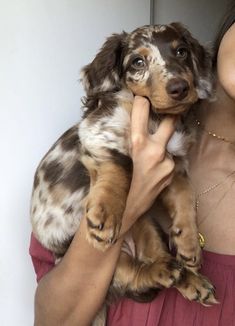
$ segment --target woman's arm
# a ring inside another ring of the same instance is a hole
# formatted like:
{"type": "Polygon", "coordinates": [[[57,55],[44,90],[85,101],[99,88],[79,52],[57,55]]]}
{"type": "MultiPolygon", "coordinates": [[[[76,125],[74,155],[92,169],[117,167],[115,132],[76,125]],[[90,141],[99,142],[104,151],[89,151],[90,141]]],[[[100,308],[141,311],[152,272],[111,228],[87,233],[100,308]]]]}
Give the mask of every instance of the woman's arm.
{"type": "Polygon", "coordinates": [[[56,325],[90,325],[91,321],[101,306],[107,292],[115,267],[119,254],[121,243],[121,239],[109,250],[104,253],[99,251],[89,244],[85,237],[86,231],[86,222],[84,218],[67,252],[60,263],[41,279],[36,290],[35,301],[35,325],[51,326],[56,325]]]}
{"type": "MultiPolygon", "coordinates": [[[[122,242],[122,236],[115,245],[105,252],[100,252],[87,242],[85,235],[86,233],[86,220],[83,218],[79,228],[67,252],[60,263],[41,279],[36,290],[35,301],[35,325],[51,326],[56,325],[89,325],[104,301],[109,286],[114,272],[119,255],[122,242]]],[[[134,103],[132,114],[132,142],[133,176],[125,212],[124,211],[123,223],[121,234],[123,235],[130,227],[152,204],[154,200],[161,190],[170,183],[174,167],[174,163],[166,154],[165,147],[174,130],[174,120],[171,118],[166,118],[161,124],[155,135],[149,135],[147,126],[149,111],[149,104],[147,100],[141,97],[136,97],[134,103]]]]}

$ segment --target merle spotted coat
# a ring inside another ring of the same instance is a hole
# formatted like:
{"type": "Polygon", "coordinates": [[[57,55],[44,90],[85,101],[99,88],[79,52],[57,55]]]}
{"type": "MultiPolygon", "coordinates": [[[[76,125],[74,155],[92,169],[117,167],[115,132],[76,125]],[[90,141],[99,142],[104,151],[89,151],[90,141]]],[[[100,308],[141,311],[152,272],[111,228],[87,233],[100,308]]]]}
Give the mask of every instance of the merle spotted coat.
{"type": "MultiPolygon", "coordinates": [[[[200,45],[179,22],[167,25],[145,26],[137,29],[130,33],[115,34],[109,37],[93,61],[82,70],[82,80],[86,92],[85,109],[81,121],[63,134],[42,160],[36,172],[31,203],[31,218],[34,234],[40,242],[57,256],[63,256],[79,226],[81,218],[85,215],[87,223],[87,240],[100,250],[105,250],[115,242],[118,237],[122,221],[122,217],[131,180],[132,164],[130,156],[130,115],[135,94],[147,97],[152,105],[149,123],[149,131],[154,132],[158,126],[159,122],[165,114],[180,114],[185,117],[187,110],[201,99],[209,98],[212,92],[211,59],[206,49],[200,45]]],[[[166,208],[172,220],[170,235],[177,249],[176,259],[169,253],[158,230],[151,219],[146,215],[139,219],[131,229],[130,236],[136,251],[122,250],[111,287],[123,295],[128,295],[141,300],[145,300],[147,291],[160,287],[168,287],[174,284],[185,297],[197,300],[204,304],[215,302],[213,288],[205,278],[196,272],[200,263],[200,252],[192,192],[189,185],[187,174],[187,153],[193,137],[191,129],[180,121],[167,147],[168,152],[175,158],[176,166],[173,181],[162,193],[158,199],[166,208]]]]}

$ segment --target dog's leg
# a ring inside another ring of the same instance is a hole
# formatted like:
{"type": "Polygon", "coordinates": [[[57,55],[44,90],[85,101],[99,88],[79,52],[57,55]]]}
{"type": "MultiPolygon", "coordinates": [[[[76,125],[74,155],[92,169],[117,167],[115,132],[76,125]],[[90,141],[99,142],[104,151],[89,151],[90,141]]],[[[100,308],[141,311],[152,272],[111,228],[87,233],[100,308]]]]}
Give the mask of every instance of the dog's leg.
{"type": "Polygon", "coordinates": [[[138,301],[147,301],[152,300],[157,293],[157,289],[164,287],[168,287],[175,286],[186,299],[198,301],[204,305],[209,305],[217,302],[214,296],[214,289],[212,285],[206,278],[199,274],[196,274],[185,268],[169,254],[164,243],[161,238],[158,231],[149,220],[144,218],[137,221],[133,228],[132,236],[136,247],[136,253],[135,257],[131,256],[124,252],[121,253],[114,277],[113,282],[114,288],[122,295],[130,297],[138,301]]]}
{"type": "Polygon", "coordinates": [[[185,273],[183,275],[181,279],[175,286],[178,290],[185,298],[190,300],[191,301],[196,301],[206,306],[207,306],[218,303],[218,302],[215,297],[215,289],[208,279],[204,276],[198,273],[195,273],[187,269],[185,269],[185,273]]]}
{"type": "Polygon", "coordinates": [[[123,213],[125,208],[127,195],[129,190],[130,182],[130,173],[122,166],[110,161],[98,163],[93,160],[87,161],[83,159],[83,162],[91,175],[91,184],[90,191],[87,197],[85,211],[87,222],[87,238],[97,249],[105,250],[115,242],[118,236],[121,226],[123,213]]]}
{"type": "Polygon", "coordinates": [[[175,176],[170,186],[165,189],[161,194],[161,198],[165,207],[167,208],[171,218],[172,218],[172,226],[170,232],[170,239],[177,248],[177,258],[185,263],[187,267],[197,271],[200,266],[201,256],[201,249],[199,244],[198,233],[198,229],[196,223],[196,213],[194,205],[194,199],[191,187],[188,180],[186,176],[178,173],[175,176]]]}
{"type": "Polygon", "coordinates": [[[157,229],[153,225],[148,218],[143,217],[137,221],[132,228],[131,233],[135,246],[135,258],[124,252],[121,253],[119,261],[116,270],[113,283],[116,288],[124,289],[130,296],[135,297],[144,293],[145,295],[151,289],[155,288],[170,287],[181,278],[181,272],[183,268],[181,264],[174,259],[167,251],[167,249],[157,229]]]}

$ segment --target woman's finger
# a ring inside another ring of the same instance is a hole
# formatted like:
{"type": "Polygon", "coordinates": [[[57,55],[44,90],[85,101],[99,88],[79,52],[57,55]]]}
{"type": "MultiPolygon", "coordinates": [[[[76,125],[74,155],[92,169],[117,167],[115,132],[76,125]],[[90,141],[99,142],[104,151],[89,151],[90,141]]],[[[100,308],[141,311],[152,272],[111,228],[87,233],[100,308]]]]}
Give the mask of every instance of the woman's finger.
{"type": "Polygon", "coordinates": [[[145,135],[148,133],[148,128],[149,108],[150,104],[146,98],[139,96],[135,96],[132,110],[131,119],[131,132],[132,138],[136,138],[134,136],[145,135]]]}
{"type": "Polygon", "coordinates": [[[174,133],[177,120],[177,116],[168,116],[162,120],[157,130],[153,136],[156,139],[165,147],[173,134],[174,133]]]}

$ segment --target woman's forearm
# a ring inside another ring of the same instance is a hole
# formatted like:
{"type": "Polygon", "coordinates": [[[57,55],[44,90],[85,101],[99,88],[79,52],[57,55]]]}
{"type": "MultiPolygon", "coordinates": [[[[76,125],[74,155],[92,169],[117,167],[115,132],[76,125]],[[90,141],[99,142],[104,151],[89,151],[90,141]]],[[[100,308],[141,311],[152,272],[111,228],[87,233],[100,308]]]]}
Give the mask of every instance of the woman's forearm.
{"type": "Polygon", "coordinates": [[[133,188],[128,197],[126,207],[123,218],[123,227],[121,231],[121,236],[115,245],[103,252],[96,249],[86,240],[86,220],[83,218],[79,228],[67,252],[60,262],[55,268],[42,278],[37,287],[35,298],[35,326],[51,326],[60,324],[65,325],[89,325],[99,310],[103,303],[112,279],[120,252],[121,245],[126,232],[140,215],[142,207],[142,201],[136,201],[138,195],[139,189],[136,182],[132,186],[133,188]]]}
{"type": "Polygon", "coordinates": [[[105,252],[99,251],[89,244],[86,239],[85,232],[86,225],[84,220],[83,220],[67,252],[60,263],[39,282],[35,297],[35,325],[51,326],[56,325],[89,325],[101,306],[104,300],[114,272],[119,255],[122,239],[121,239],[113,246],[105,252]]]}

